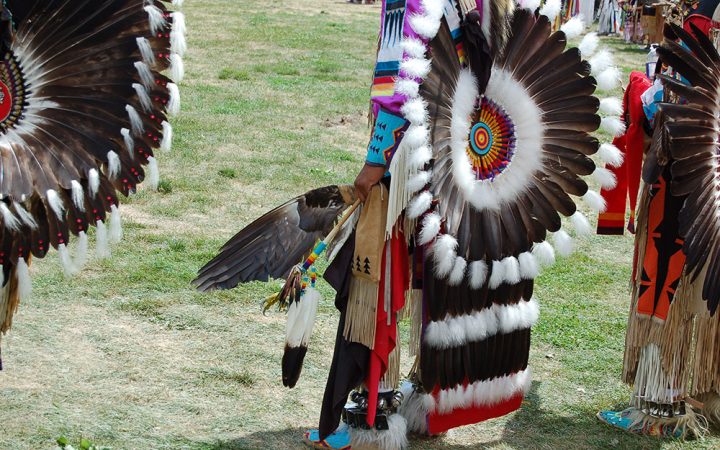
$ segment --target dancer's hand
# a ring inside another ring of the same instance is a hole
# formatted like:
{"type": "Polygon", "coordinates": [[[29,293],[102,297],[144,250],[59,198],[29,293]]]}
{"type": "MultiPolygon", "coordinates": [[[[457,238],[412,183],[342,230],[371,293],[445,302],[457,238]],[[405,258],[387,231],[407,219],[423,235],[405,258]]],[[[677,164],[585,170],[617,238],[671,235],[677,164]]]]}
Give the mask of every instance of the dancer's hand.
{"type": "Polygon", "coordinates": [[[386,172],[386,168],[384,167],[376,166],[365,164],[356,178],[354,184],[358,198],[363,202],[365,202],[372,187],[380,182],[380,181],[384,176],[386,172]]]}

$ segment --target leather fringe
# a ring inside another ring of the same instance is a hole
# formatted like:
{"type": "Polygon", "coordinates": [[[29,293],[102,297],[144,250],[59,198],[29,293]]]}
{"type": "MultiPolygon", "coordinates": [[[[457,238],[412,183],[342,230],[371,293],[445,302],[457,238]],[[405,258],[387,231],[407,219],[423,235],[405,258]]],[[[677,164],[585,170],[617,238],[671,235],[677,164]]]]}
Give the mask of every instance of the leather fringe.
{"type": "Polygon", "coordinates": [[[410,356],[419,356],[421,352],[423,319],[422,300],[422,290],[416,289],[408,291],[407,307],[410,311],[411,324],[410,333],[408,344],[410,356]]]}
{"type": "Polygon", "coordinates": [[[381,383],[393,389],[398,387],[400,379],[400,364],[401,354],[400,333],[397,333],[397,341],[395,347],[388,357],[388,367],[381,383]]]}
{"type": "Polygon", "coordinates": [[[343,333],[344,337],[349,341],[359,343],[371,349],[374,347],[376,329],[378,298],[378,283],[352,276],[351,280],[349,297],[346,312],[346,318],[343,333]]]}
{"type": "MultiPolygon", "coordinates": [[[[632,294],[624,359],[623,381],[631,385],[640,382],[644,384],[656,382],[656,389],[661,389],[668,382],[684,396],[693,396],[712,391],[720,393],[720,314],[711,317],[702,296],[705,270],[695,281],[686,273],[681,278],[668,314],[667,320],[663,322],[653,318],[636,314],[641,272],[639,268],[633,281],[632,294]],[[653,346],[658,350],[648,353],[649,346],[653,346]],[[658,376],[650,376],[651,372],[658,376]]],[[[638,216],[636,243],[636,260],[640,265],[645,255],[645,244],[647,237],[647,210],[649,203],[649,187],[643,184],[638,216]]],[[[661,403],[662,399],[646,398],[661,403]]]]}

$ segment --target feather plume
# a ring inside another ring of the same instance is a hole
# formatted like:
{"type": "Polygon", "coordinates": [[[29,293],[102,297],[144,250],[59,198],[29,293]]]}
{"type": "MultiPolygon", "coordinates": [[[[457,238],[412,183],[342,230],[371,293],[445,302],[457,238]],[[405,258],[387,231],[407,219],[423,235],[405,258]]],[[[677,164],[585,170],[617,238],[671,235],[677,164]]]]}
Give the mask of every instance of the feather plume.
{"type": "Polygon", "coordinates": [[[107,230],[104,222],[99,219],[96,223],[96,257],[101,260],[109,258],[111,256],[110,252],[110,248],[108,242],[107,230]]]}
{"type": "Polygon", "coordinates": [[[503,259],[502,263],[504,267],[505,282],[509,284],[515,284],[519,283],[521,279],[521,275],[520,266],[517,258],[511,256],[503,259]]]}
{"type": "Polygon", "coordinates": [[[598,155],[600,159],[610,167],[619,167],[623,164],[624,157],[623,153],[615,146],[608,143],[603,143],[600,147],[598,151],[598,155]]]}
{"type": "Polygon", "coordinates": [[[422,169],[432,158],[432,153],[431,149],[427,146],[419,146],[413,153],[410,163],[411,167],[416,170],[422,169]]]}
{"type": "Polygon", "coordinates": [[[403,39],[402,46],[405,53],[409,56],[413,58],[424,58],[426,51],[426,47],[424,43],[419,39],[408,37],[403,39]]]}
{"type": "Polygon", "coordinates": [[[570,217],[572,223],[575,231],[578,235],[590,235],[593,230],[587,218],[580,212],[578,211],[570,217]]]}
{"type": "Polygon", "coordinates": [[[186,30],[185,15],[180,12],[172,12],[172,18],[173,26],[170,34],[171,52],[183,57],[187,49],[186,38],[185,40],[186,30]]]}
{"type": "Polygon", "coordinates": [[[441,222],[441,218],[439,214],[435,213],[432,213],[425,216],[421,230],[418,239],[418,245],[424,245],[430,242],[436,237],[440,230],[441,222]]]}
{"type": "Polygon", "coordinates": [[[407,101],[401,108],[401,112],[405,118],[409,121],[414,124],[422,125],[428,120],[428,116],[427,105],[422,99],[418,98],[407,101]]]}
{"type": "Polygon", "coordinates": [[[64,273],[65,277],[70,277],[76,273],[77,273],[72,263],[66,244],[60,244],[57,249],[62,268],[64,273]]]}
{"type": "Polygon", "coordinates": [[[617,178],[612,172],[607,169],[601,167],[597,167],[593,173],[593,177],[600,185],[603,189],[610,190],[614,189],[617,185],[617,178]]]}
{"type": "Polygon", "coordinates": [[[595,53],[599,44],[599,39],[597,33],[591,32],[585,35],[578,46],[583,58],[587,58],[595,53]]]}
{"type": "Polygon", "coordinates": [[[282,361],[282,378],[284,386],[293,388],[299,379],[303,363],[317,315],[317,309],[321,296],[316,289],[308,286],[298,302],[292,302],[288,309],[288,317],[286,327],[286,336],[285,349],[282,361]]]}
{"type": "Polygon", "coordinates": [[[100,182],[100,177],[99,173],[97,169],[90,169],[88,173],[88,178],[89,194],[91,198],[96,197],[99,190],[100,182]]]}
{"type": "Polygon", "coordinates": [[[152,102],[149,95],[148,95],[147,91],[143,85],[139,83],[133,83],[132,86],[135,91],[137,96],[144,111],[148,112],[152,111],[152,102]]]}
{"type": "Polygon", "coordinates": [[[119,174],[121,170],[120,159],[117,153],[113,151],[109,151],[107,154],[107,177],[111,179],[115,179],[119,174]]]}
{"type": "Polygon", "coordinates": [[[47,202],[59,220],[64,220],[64,212],[65,208],[56,190],[50,189],[46,193],[47,202]]]}
{"type": "Polygon", "coordinates": [[[13,206],[15,211],[19,217],[22,222],[32,230],[37,230],[39,226],[37,222],[33,216],[20,204],[14,201],[13,206]]]}
{"type": "Polygon", "coordinates": [[[13,231],[19,231],[20,229],[21,223],[10,210],[4,202],[0,201],[0,211],[3,220],[3,224],[5,228],[13,231]]]}
{"type": "Polygon", "coordinates": [[[553,247],[546,241],[542,241],[544,242],[537,243],[533,246],[532,253],[537,259],[540,264],[544,266],[552,266],[555,262],[555,253],[553,247]]]}
{"type": "Polygon", "coordinates": [[[553,237],[554,239],[555,248],[560,255],[566,257],[572,254],[574,245],[572,239],[567,232],[561,229],[556,232],[553,237]]]}
{"type": "Polygon", "coordinates": [[[529,252],[523,252],[518,256],[518,260],[520,269],[520,275],[522,279],[527,280],[532,280],[536,278],[540,273],[538,262],[536,257],[533,253],[529,252]]]}
{"type": "Polygon", "coordinates": [[[614,89],[618,86],[620,79],[620,71],[615,67],[610,67],[602,72],[596,77],[597,85],[597,89],[600,91],[610,91],[614,89]]]}
{"type": "Polygon", "coordinates": [[[589,190],[583,197],[583,199],[588,206],[592,209],[597,212],[603,212],[606,210],[607,206],[606,202],[602,196],[595,191],[589,190]]]}
{"type": "Polygon", "coordinates": [[[469,284],[472,289],[480,289],[484,285],[487,278],[488,270],[487,265],[485,261],[479,260],[481,261],[474,261],[469,264],[470,268],[469,269],[469,284]]]}
{"type": "Polygon", "coordinates": [[[464,278],[467,265],[467,261],[462,257],[457,257],[448,278],[448,284],[451,286],[457,286],[461,284],[464,278]]]}
{"type": "Polygon", "coordinates": [[[609,68],[613,67],[613,59],[612,55],[608,49],[602,49],[592,56],[589,60],[591,66],[592,74],[596,76],[609,68]]]}
{"type": "MultiPolygon", "coordinates": [[[[534,13],[540,6],[541,0],[522,0],[518,2],[521,7],[529,10],[534,13]]],[[[547,6],[548,2],[547,1],[541,10],[540,15],[549,15],[542,12],[547,6]]],[[[558,0],[549,0],[553,2],[558,0]]]]}
{"type": "Polygon", "coordinates": [[[162,11],[158,7],[154,5],[149,5],[144,8],[148,15],[148,19],[150,23],[150,30],[153,35],[156,34],[164,28],[166,27],[167,23],[162,11]]]}
{"type": "Polygon", "coordinates": [[[134,139],[131,135],[130,129],[124,128],[121,129],[121,134],[123,138],[126,149],[131,159],[135,158],[134,157],[134,139]]]}
{"type": "Polygon", "coordinates": [[[144,132],[144,125],[142,120],[138,112],[133,106],[128,104],[125,108],[127,112],[130,122],[133,135],[137,136],[141,136],[144,132]]]}
{"type": "Polygon", "coordinates": [[[623,114],[623,108],[622,103],[619,98],[613,97],[608,97],[600,100],[600,106],[599,111],[603,113],[608,115],[619,116],[623,114]]]}
{"type": "Polygon", "coordinates": [[[424,213],[432,206],[433,196],[429,191],[424,191],[414,198],[410,203],[407,209],[407,217],[410,219],[415,219],[420,217],[424,213]]]}
{"type": "Polygon", "coordinates": [[[28,265],[27,264],[25,259],[22,258],[18,259],[15,273],[18,284],[18,296],[21,301],[28,300],[32,292],[32,284],[28,265]]]}
{"type": "Polygon", "coordinates": [[[160,178],[159,170],[156,158],[152,157],[148,157],[148,163],[146,181],[149,188],[154,191],[158,189],[160,178]]]}
{"type": "Polygon", "coordinates": [[[408,192],[413,193],[417,192],[424,188],[430,181],[432,173],[429,171],[421,171],[412,177],[408,182],[406,187],[408,192]]]}
{"type": "Polygon", "coordinates": [[[167,87],[169,94],[168,109],[168,113],[172,116],[176,116],[180,111],[180,95],[178,86],[174,83],[168,83],[167,87]]]}
{"type": "Polygon", "coordinates": [[[601,120],[601,128],[610,134],[614,137],[622,136],[625,132],[625,123],[617,117],[612,116],[608,117],[603,117],[601,120]]]}
{"type": "Polygon", "coordinates": [[[122,225],[121,217],[119,208],[115,205],[111,205],[111,215],[109,235],[110,241],[116,243],[121,241],[123,236],[122,225]]]}
{"type": "Polygon", "coordinates": [[[76,245],[75,257],[72,262],[75,271],[78,272],[86,265],[88,257],[88,237],[86,231],[80,231],[78,234],[77,247],[76,245]]]}
{"type": "Polygon", "coordinates": [[[488,280],[488,285],[490,289],[496,289],[505,281],[506,277],[505,272],[506,268],[505,264],[501,261],[496,260],[492,262],[492,263],[489,281],[488,280]]]}
{"type": "Polygon", "coordinates": [[[162,128],[163,138],[160,146],[161,150],[166,152],[170,150],[172,145],[173,135],[173,129],[169,122],[163,120],[162,124],[162,128]]]}
{"type": "Polygon", "coordinates": [[[581,35],[585,28],[582,16],[575,16],[563,24],[560,29],[565,34],[568,39],[575,39],[581,35]]]}
{"type": "Polygon", "coordinates": [[[458,243],[456,239],[452,236],[445,234],[436,239],[433,248],[433,256],[435,264],[435,272],[438,278],[444,278],[448,276],[452,270],[456,262],[457,255],[456,251],[458,243]]]}
{"type": "Polygon", "coordinates": [[[184,64],[182,59],[180,55],[173,53],[170,58],[170,65],[171,75],[173,79],[177,82],[181,82],[184,77],[184,64]]]}
{"type": "MultiPolygon", "coordinates": [[[[560,12],[562,6],[560,0],[546,0],[542,8],[540,9],[539,14],[547,17],[551,22],[554,21],[560,12]]],[[[532,9],[533,11],[536,9],[532,9]]]]}
{"type": "Polygon", "coordinates": [[[418,96],[419,92],[419,84],[417,81],[409,79],[401,79],[396,82],[396,92],[404,95],[410,98],[414,98],[418,96]]]}
{"type": "Polygon", "coordinates": [[[431,65],[430,61],[424,58],[409,58],[402,61],[400,67],[401,71],[405,72],[409,76],[415,78],[425,78],[429,72],[431,65]]]}
{"type": "Polygon", "coordinates": [[[135,39],[144,62],[139,61],[134,64],[143,81],[147,87],[152,86],[154,80],[151,72],[149,66],[156,66],[156,60],[151,46],[147,38],[143,37],[139,37],[135,39]]]}
{"type": "Polygon", "coordinates": [[[85,196],[83,188],[81,184],[76,180],[72,180],[71,185],[72,199],[74,204],[80,211],[85,212],[85,196]]]}

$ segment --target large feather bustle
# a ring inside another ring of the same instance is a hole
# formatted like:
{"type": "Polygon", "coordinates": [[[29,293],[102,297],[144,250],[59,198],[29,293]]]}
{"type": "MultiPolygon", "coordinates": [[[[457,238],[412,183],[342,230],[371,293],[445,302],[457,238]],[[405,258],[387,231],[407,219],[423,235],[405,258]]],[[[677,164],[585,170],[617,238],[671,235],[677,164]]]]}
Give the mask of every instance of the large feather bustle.
{"type": "MultiPolygon", "coordinates": [[[[529,139],[529,121],[518,124],[527,141],[538,143],[538,162],[509,189],[498,187],[497,195],[480,195],[474,185],[482,183],[475,181],[461,169],[466,145],[462,140],[469,130],[469,123],[464,119],[472,106],[472,96],[481,94],[482,79],[470,84],[460,69],[447,25],[443,24],[430,45],[434,63],[419,91],[429,106],[433,167],[430,189],[435,198],[432,206],[442,220],[442,227],[435,230],[457,238],[457,249],[453,257],[463,259],[468,267],[474,268],[481,264],[488,269],[487,279],[493,279],[493,266],[498,270],[507,266],[491,263],[528,253],[535,243],[543,242],[548,231],[557,232],[561,227],[561,216],[574,217],[578,209],[570,195],[582,197],[588,193],[588,185],[581,177],[595,173],[595,164],[589,157],[597,152],[600,143],[589,134],[599,128],[601,120],[597,113],[601,101],[592,96],[596,83],[590,75],[590,65],[582,59],[578,49],[565,49],[566,41],[563,32],[552,33],[548,18],[541,16],[537,18],[529,11],[517,10],[511,19],[509,39],[503,49],[496,57],[486,94],[502,106],[511,109],[513,105],[523,104],[518,97],[510,97],[521,89],[533,103],[540,130],[537,138],[529,139]],[[491,87],[504,78],[511,79],[517,89],[491,87]],[[471,102],[462,108],[457,102],[469,97],[471,102]]],[[[435,258],[436,267],[455,268],[459,265],[435,258]]],[[[456,270],[445,270],[435,274],[457,279],[456,270]]],[[[494,275],[499,282],[511,282],[505,271],[494,275]]],[[[508,114],[519,121],[523,114],[514,110],[508,114]]],[[[502,184],[504,172],[493,183],[502,184]]],[[[515,160],[513,170],[519,171],[520,164],[515,160]]],[[[424,236],[422,242],[431,241],[433,236],[424,236]]],[[[533,160],[527,152],[524,161],[533,160]]],[[[472,271],[467,270],[467,277],[472,278],[472,271]]],[[[533,112],[530,106],[521,109],[533,112]]],[[[536,270],[525,270],[529,274],[536,270]]]]}
{"type": "MultiPolygon", "coordinates": [[[[691,33],[673,25],[672,30],[685,44],[685,48],[674,42],[666,41],[658,50],[660,61],[669,66],[688,81],[688,85],[666,76],[662,76],[664,88],[674,96],[686,99],[686,104],[661,104],[661,130],[655,133],[649,155],[656,167],[670,163],[672,177],[671,190],[672,195],[687,197],[679,215],[680,233],[684,240],[683,249],[687,256],[685,269],[695,281],[704,271],[703,298],[707,300],[710,312],[714,314],[720,304],[720,184],[720,146],[718,142],[718,131],[720,127],[720,56],[711,41],[697,28],[691,24],[691,33]]],[[[647,171],[647,177],[656,175],[647,171]]]]}
{"type": "MultiPolygon", "coordinates": [[[[200,269],[193,283],[199,290],[229,289],[248,281],[267,281],[271,278],[285,278],[294,266],[303,262],[312,250],[316,242],[327,235],[344,209],[356,200],[353,186],[340,186],[334,185],[312,190],[270,211],[241,230],[221,248],[219,254],[200,269]]],[[[352,222],[348,221],[345,226],[352,226],[352,222]]]]}
{"type": "MultiPolygon", "coordinates": [[[[86,255],[70,258],[67,247],[73,235],[79,237],[77,251],[86,251],[87,229],[106,220],[119,203],[118,192],[128,196],[145,177],[144,167],[169,132],[166,110],[173,96],[168,87],[173,81],[159,73],[170,67],[171,45],[174,17],[165,5],[165,0],[101,0],[92,2],[9,0],[6,4],[13,14],[16,28],[12,45],[4,60],[17,69],[15,73],[13,99],[22,98],[22,117],[0,123],[0,199],[9,213],[0,228],[2,246],[0,258],[10,280],[18,267],[26,267],[31,255],[41,258],[53,247],[62,251],[66,273],[74,273],[86,255]],[[11,217],[19,218],[21,225],[16,227],[11,217]]],[[[175,33],[175,44],[180,46],[185,36],[175,33]]]]}

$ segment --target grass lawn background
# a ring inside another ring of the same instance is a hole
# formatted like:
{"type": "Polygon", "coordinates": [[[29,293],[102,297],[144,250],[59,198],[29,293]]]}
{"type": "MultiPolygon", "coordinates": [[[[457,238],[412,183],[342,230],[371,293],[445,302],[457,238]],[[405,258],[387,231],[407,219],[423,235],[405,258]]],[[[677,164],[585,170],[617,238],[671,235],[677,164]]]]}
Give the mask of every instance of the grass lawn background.
{"type": "MultiPolygon", "coordinates": [[[[252,284],[230,291],[200,295],[188,285],[196,272],[234,232],[270,208],[315,186],[352,181],[362,163],[368,136],[367,117],[370,82],[380,8],[329,0],[272,2],[252,0],[192,0],[185,4],[189,30],[182,114],[174,121],[176,140],[172,153],[158,155],[163,177],[159,193],[141,191],[123,206],[125,238],[107,262],[92,261],[80,275],[66,281],[54,255],[33,265],[34,295],[22,305],[11,333],[1,340],[5,370],[0,373],[0,449],[52,449],[56,438],[66,435],[72,444],[83,438],[114,448],[265,449],[299,449],[303,430],[317,425],[320,401],[329,367],[338,317],[332,305],[333,292],[321,282],[324,299],[300,383],[292,391],[281,387],[280,368],[285,320],[283,314],[260,314],[260,300],[275,290],[277,284],[252,284]]],[[[578,242],[576,255],[562,260],[537,280],[536,295],[541,305],[541,318],[534,331],[531,363],[535,381],[522,409],[504,418],[455,430],[438,439],[412,439],[412,449],[521,448],[719,448],[720,439],[710,438],[685,444],[626,435],[598,422],[594,414],[602,408],[624,405],[630,392],[619,380],[627,315],[632,252],[631,237],[592,237],[578,242]]],[[[644,68],[645,52],[607,38],[625,72],[644,68]]]]}

